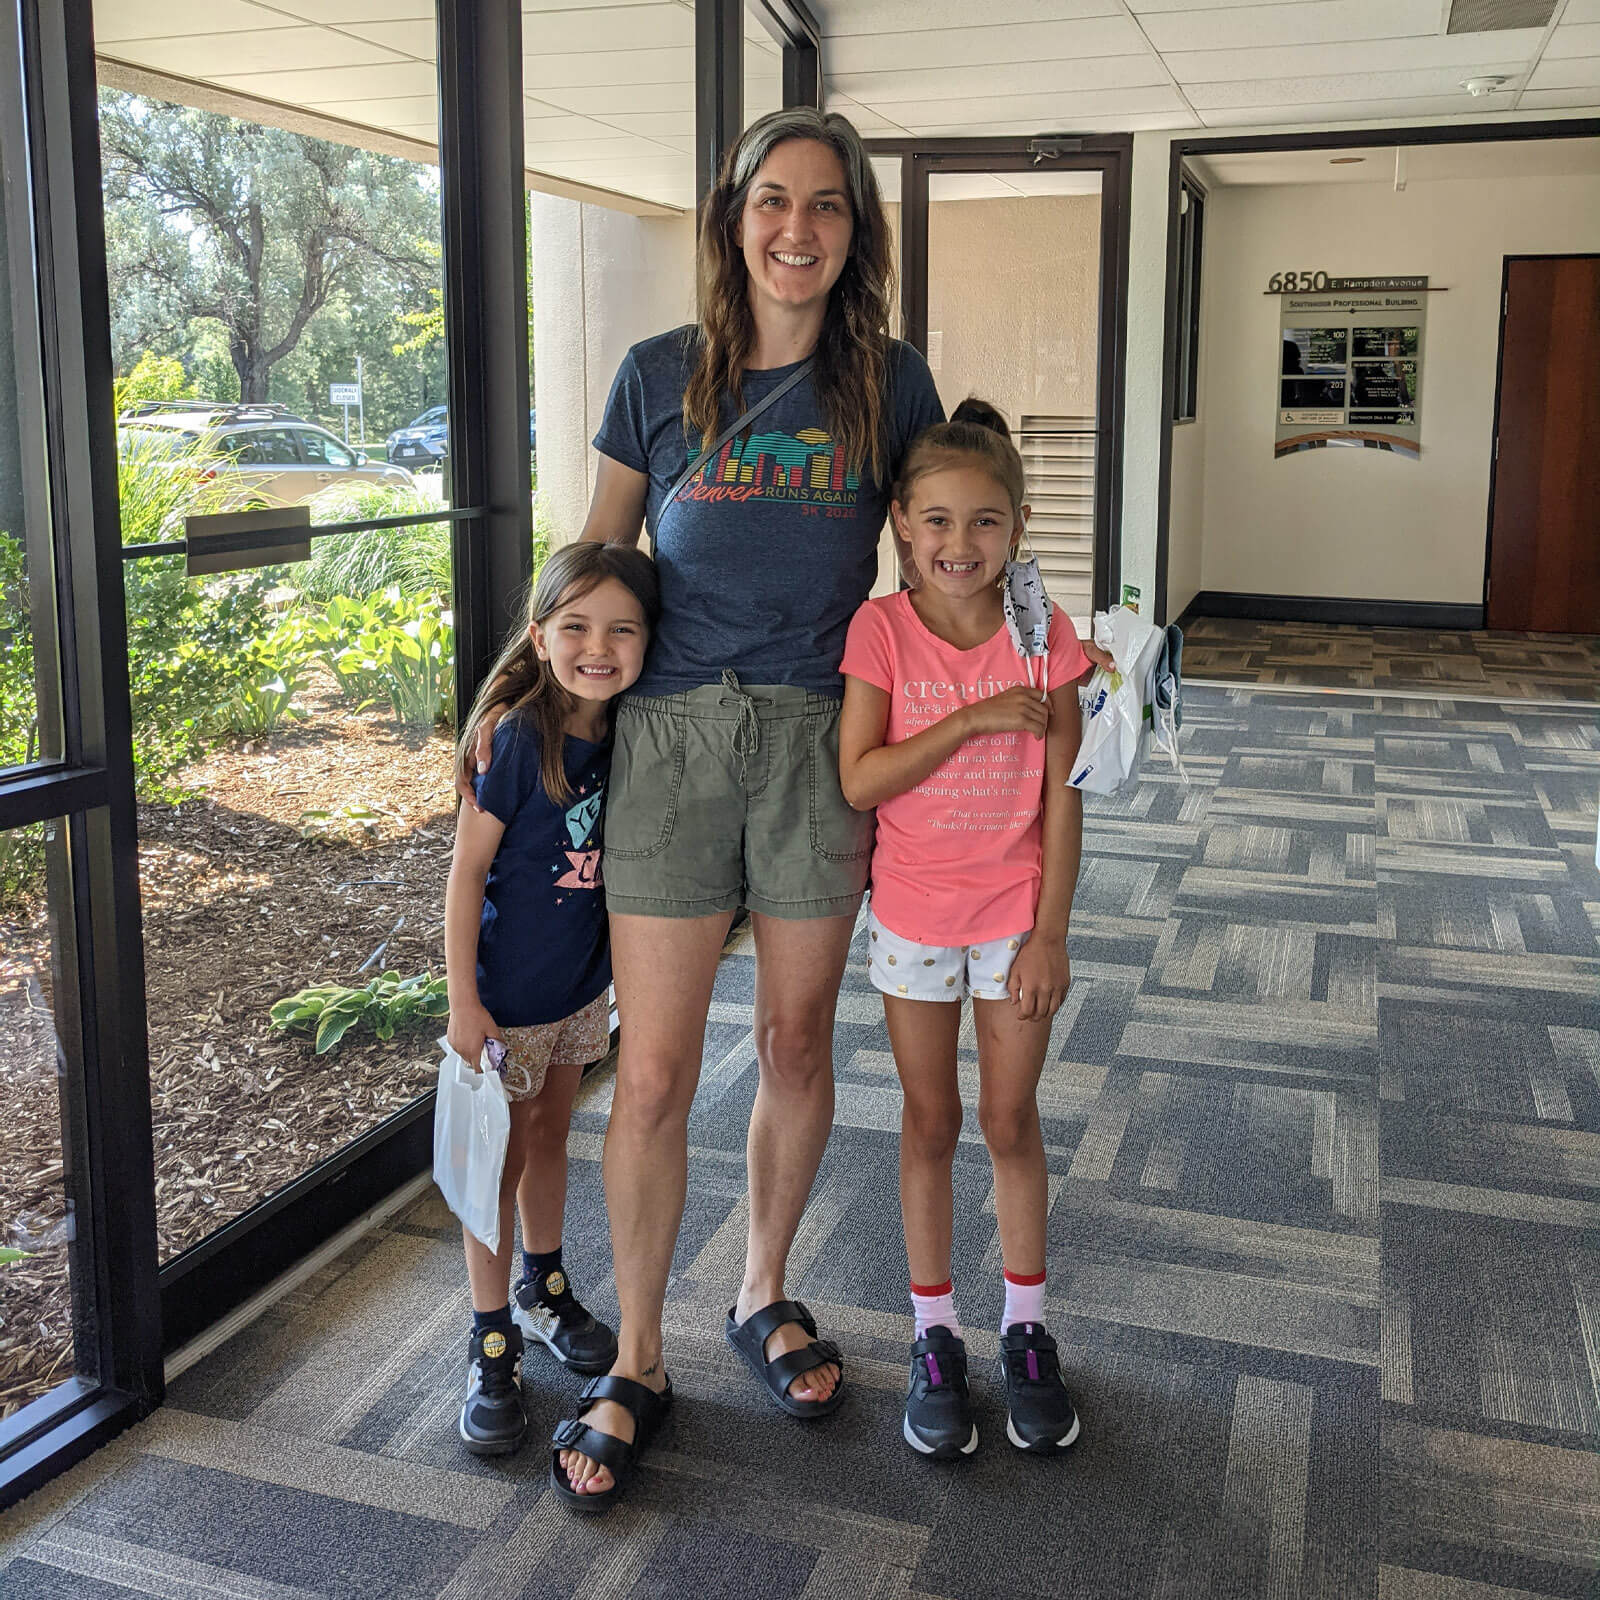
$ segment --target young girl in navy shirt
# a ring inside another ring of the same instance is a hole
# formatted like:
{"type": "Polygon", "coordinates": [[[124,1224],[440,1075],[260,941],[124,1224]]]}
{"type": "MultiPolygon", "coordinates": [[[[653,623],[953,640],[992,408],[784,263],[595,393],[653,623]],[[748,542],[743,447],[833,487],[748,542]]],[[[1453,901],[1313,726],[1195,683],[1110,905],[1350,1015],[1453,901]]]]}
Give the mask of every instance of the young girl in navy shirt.
{"type": "Polygon", "coordinates": [[[610,714],[615,697],[637,680],[660,602],[651,558],[624,546],[581,541],[549,556],[533,588],[527,625],[508,641],[462,731],[458,760],[473,748],[477,727],[488,712],[503,713],[494,729],[492,761],[476,780],[476,805],[461,806],[445,909],[450,1046],[476,1066],[487,1044],[502,1073],[512,1113],[500,1198],[500,1250],[495,1254],[463,1230],[473,1309],[467,1388],[458,1427],[468,1451],[488,1455],[516,1451],[528,1428],[520,1377],[525,1335],[539,1341],[575,1372],[604,1373],[616,1359],[616,1336],[578,1303],[565,1274],[561,1251],[568,1125],[582,1067],[604,1054],[608,1042],[610,958],[600,866],[603,795],[610,765],[610,714]],[[522,1222],[524,1275],[510,1291],[513,1196],[522,1222]]]}

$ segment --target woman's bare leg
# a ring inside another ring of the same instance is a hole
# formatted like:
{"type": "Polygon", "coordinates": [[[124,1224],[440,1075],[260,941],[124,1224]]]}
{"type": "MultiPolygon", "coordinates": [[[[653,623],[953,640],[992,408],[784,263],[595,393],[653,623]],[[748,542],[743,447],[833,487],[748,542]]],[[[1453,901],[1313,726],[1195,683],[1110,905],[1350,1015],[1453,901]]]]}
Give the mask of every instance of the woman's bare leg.
{"type": "MultiPolygon", "coordinates": [[[[687,1121],[699,1075],[712,988],[730,916],[682,919],[613,914],[609,920],[621,1035],[614,1098],[604,1151],[604,1175],[619,1304],[618,1357],[610,1372],[661,1389],[664,1385],[661,1321],[665,1290],[684,1206],[687,1177],[687,1121]]],[[[575,1452],[565,1450],[560,1458],[573,1488],[580,1493],[603,1493],[614,1484],[610,1470],[575,1452]]],[[[601,1401],[583,1419],[597,1431],[630,1441],[635,1427],[631,1414],[615,1402],[601,1401]]]]}

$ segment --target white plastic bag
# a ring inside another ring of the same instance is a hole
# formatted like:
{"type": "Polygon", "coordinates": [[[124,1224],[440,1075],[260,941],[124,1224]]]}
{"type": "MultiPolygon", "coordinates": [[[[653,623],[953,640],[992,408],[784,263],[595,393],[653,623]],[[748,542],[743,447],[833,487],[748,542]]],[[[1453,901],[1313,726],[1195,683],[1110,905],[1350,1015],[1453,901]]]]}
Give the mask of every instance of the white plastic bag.
{"type": "Polygon", "coordinates": [[[1118,606],[1095,618],[1095,642],[1113,655],[1114,668],[1097,668],[1080,694],[1084,727],[1069,784],[1087,793],[1110,794],[1137,779],[1151,726],[1144,690],[1151,663],[1160,646],[1160,631],[1129,608],[1118,606]]]}
{"type": "Polygon", "coordinates": [[[443,1052],[438,1081],[434,1129],[434,1180],[452,1211],[492,1254],[498,1250],[500,1225],[500,1187],[510,1128],[509,1102],[499,1073],[491,1069],[486,1050],[481,1071],[476,1071],[441,1038],[438,1043],[443,1052]]]}

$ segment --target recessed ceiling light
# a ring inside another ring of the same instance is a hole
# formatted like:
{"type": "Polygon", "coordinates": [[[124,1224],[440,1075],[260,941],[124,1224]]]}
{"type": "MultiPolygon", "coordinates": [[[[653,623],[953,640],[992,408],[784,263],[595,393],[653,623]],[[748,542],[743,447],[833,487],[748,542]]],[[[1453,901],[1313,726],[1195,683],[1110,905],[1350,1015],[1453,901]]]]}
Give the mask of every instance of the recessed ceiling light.
{"type": "Polygon", "coordinates": [[[1357,164],[1363,163],[1367,158],[1363,157],[1347,156],[1342,157],[1330,158],[1330,164],[1334,165],[1357,164]]]}

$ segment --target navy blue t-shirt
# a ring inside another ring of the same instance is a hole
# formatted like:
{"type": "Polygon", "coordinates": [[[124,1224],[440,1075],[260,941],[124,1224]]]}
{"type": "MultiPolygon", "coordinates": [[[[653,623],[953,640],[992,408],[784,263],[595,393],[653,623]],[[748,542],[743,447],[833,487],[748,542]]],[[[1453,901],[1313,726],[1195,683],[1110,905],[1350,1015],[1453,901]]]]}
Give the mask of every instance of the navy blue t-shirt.
{"type": "MultiPolygon", "coordinates": [[[[830,434],[809,375],[719,451],[666,508],[666,493],[706,442],[686,433],[682,400],[696,360],[698,331],[693,325],[635,344],[619,368],[594,445],[601,453],[649,476],[645,511],[660,583],[663,614],[634,692],[663,695],[717,682],[727,666],[746,684],[790,684],[833,695],[843,693],[839,668],[848,624],[877,578],[877,545],[892,494],[893,477],[912,438],[944,415],[927,363],[911,345],[890,341],[887,479],[851,471],[830,434]]],[[[746,409],[792,375],[792,366],[746,373],[742,384],[746,409]]],[[[719,431],[737,415],[731,398],[724,397],[719,431]]]]}
{"type": "Polygon", "coordinates": [[[600,869],[603,794],[611,760],[611,744],[565,738],[564,768],[575,798],[565,808],[552,803],[541,782],[541,740],[531,718],[514,713],[503,718],[495,729],[489,770],[474,780],[479,805],[506,825],[487,878],[478,943],[477,979],[481,1003],[501,1027],[520,1027],[559,1021],[575,1013],[606,989],[611,979],[605,900],[600,869]]]}

